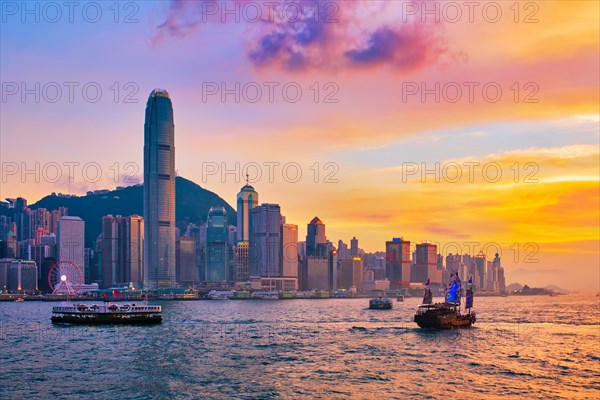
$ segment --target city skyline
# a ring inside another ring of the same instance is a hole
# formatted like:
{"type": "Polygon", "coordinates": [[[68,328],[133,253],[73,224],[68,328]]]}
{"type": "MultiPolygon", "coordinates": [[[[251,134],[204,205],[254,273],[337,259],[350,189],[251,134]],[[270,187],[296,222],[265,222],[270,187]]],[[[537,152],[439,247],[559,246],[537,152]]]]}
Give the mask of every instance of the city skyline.
{"type": "Polygon", "coordinates": [[[0,0],[0,339],[1,390],[11,398],[380,399],[596,398],[600,391],[599,317],[600,281],[600,0],[462,0],[228,0],[78,1],[0,0]]]}
{"type": "Polygon", "coordinates": [[[2,51],[12,55],[1,60],[4,81],[18,83],[15,96],[4,85],[1,162],[17,164],[18,174],[6,176],[0,188],[0,198],[23,196],[32,201],[51,192],[84,193],[88,190],[134,184],[128,178],[142,182],[143,160],[138,131],[146,94],[156,87],[166,87],[177,102],[177,173],[224,197],[232,206],[246,171],[221,177],[222,171],[258,163],[263,177],[249,184],[259,187],[262,199],[284,205],[287,218],[302,225],[316,214],[328,222],[331,237],[348,238],[359,234],[363,248],[373,252],[394,236],[448,243],[502,243],[505,265],[517,281],[558,282],[566,279],[571,287],[594,290],[598,275],[598,200],[597,23],[597,2],[545,3],[533,24],[524,23],[525,9],[514,22],[514,13],[506,7],[501,22],[492,24],[478,15],[474,23],[431,22],[410,24],[405,32],[389,21],[402,21],[406,14],[394,4],[359,2],[339,10],[338,23],[317,25],[314,41],[301,42],[291,27],[282,26],[286,43],[295,43],[307,53],[306,65],[291,69],[282,50],[267,54],[261,44],[270,26],[252,23],[184,22],[191,3],[179,9],[168,3],[140,3],[139,23],[115,24],[107,18],[94,25],[83,21],[33,25],[7,22],[3,26],[2,51]],[[255,82],[261,87],[272,81],[284,85],[294,81],[305,93],[299,103],[286,102],[278,89],[275,101],[236,102],[233,95],[221,100],[221,82],[229,89],[255,82]],[[54,162],[79,163],[72,183],[66,178],[68,167],[63,167],[63,178],[55,183],[20,173],[54,162]],[[21,83],[34,92],[36,83],[58,82],[63,89],[63,100],[53,103],[29,93],[22,102],[21,83]],[[448,102],[442,90],[422,98],[421,83],[429,91],[455,81],[466,97],[456,103],[448,102]],[[419,58],[402,63],[403,43],[420,43],[427,51],[419,58]],[[84,100],[80,89],[90,81],[102,87],[103,97],[96,103],[84,100]],[[488,83],[497,83],[503,91],[502,101],[495,103],[485,100],[480,89],[488,83]],[[97,182],[82,177],[82,166],[91,162],[99,163],[103,177],[97,182]],[[86,39],[92,42],[109,37],[115,45],[99,47],[84,60],[77,56],[87,50],[86,39]],[[294,184],[294,168],[283,178],[282,167],[294,161],[301,166],[302,178],[294,184]],[[315,61],[313,51],[319,43],[327,47],[333,56],[315,61]],[[372,42],[390,50],[372,54],[356,52],[372,42]],[[216,37],[225,49],[215,61],[209,37],[216,37]],[[63,82],[79,82],[73,103],[63,82]],[[106,62],[131,55],[129,65],[117,67],[106,62]],[[267,163],[279,162],[273,183],[269,181],[267,163]],[[479,83],[472,103],[464,83],[479,83]],[[35,145],[24,152],[20,135],[27,135],[35,145]],[[61,144],[82,141],[76,153],[61,144]],[[468,163],[479,163],[470,182],[468,163]],[[28,42],[33,52],[19,52],[23,40],[28,42]],[[461,165],[462,179],[455,183],[456,164],[461,165]],[[208,175],[209,163],[217,163],[217,174],[208,175]],[[335,104],[322,101],[335,90],[335,104]],[[501,169],[502,179],[495,181],[496,163],[501,169]],[[319,90],[319,103],[314,103],[315,81],[319,90]],[[438,169],[439,182],[426,171],[438,169]],[[207,95],[215,82],[220,93],[207,95]],[[241,30],[249,30],[244,42],[239,40],[241,30]],[[359,24],[359,30],[348,29],[352,20],[359,24]],[[31,68],[44,62],[44,72],[31,68]],[[212,136],[237,145],[227,146],[212,136]],[[120,182],[112,180],[117,169],[120,182]],[[517,243],[519,250],[505,250],[517,243]],[[75,50],[64,54],[65,46],[75,50]]]}

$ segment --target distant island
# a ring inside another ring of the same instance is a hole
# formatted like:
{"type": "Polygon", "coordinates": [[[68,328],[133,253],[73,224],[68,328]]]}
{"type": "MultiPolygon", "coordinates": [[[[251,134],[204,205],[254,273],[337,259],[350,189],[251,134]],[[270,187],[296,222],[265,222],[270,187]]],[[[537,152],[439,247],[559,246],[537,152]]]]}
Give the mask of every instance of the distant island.
{"type": "Polygon", "coordinates": [[[526,284],[522,285],[518,283],[512,283],[506,287],[507,292],[511,295],[564,295],[574,293],[570,291],[559,287],[555,285],[549,285],[545,287],[531,287],[526,284]]]}

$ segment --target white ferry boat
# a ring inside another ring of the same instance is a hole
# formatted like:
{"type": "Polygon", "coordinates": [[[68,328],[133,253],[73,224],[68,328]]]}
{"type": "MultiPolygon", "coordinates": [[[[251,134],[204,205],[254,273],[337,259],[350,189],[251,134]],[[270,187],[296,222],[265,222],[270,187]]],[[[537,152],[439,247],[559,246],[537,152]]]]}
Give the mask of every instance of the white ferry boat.
{"type": "Polygon", "coordinates": [[[229,299],[235,295],[235,291],[221,291],[213,290],[208,293],[207,297],[212,300],[227,300],[229,299]]]}
{"type": "Polygon", "coordinates": [[[252,299],[271,300],[278,300],[279,298],[279,293],[275,291],[257,291],[252,293],[251,297],[252,299]]]}
{"type": "Polygon", "coordinates": [[[369,302],[369,309],[386,310],[392,309],[393,305],[393,303],[391,299],[387,298],[382,298],[380,297],[376,299],[371,299],[369,302]]]}
{"type": "Polygon", "coordinates": [[[162,322],[162,313],[161,306],[128,304],[120,305],[108,303],[104,305],[94,305],[90,306],[83,304],[74,304],[71,306],[53,306],[51,320],[54,323],[87,324],[156,324],[162,322]]]}

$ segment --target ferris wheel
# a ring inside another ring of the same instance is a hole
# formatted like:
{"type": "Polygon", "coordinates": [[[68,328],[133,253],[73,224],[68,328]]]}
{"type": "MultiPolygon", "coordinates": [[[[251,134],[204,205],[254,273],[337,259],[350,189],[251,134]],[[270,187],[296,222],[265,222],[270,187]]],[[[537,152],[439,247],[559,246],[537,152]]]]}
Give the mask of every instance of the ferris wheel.
{"type": "Polygon", "coordinates": [[[54,264],[50,269],[48,276],[48,282],[52,290],[52,294],[76,294],[82,285],[83,283],[83,275],[80,268],[74,263],[70,261],[61,260],[54,264]]]}

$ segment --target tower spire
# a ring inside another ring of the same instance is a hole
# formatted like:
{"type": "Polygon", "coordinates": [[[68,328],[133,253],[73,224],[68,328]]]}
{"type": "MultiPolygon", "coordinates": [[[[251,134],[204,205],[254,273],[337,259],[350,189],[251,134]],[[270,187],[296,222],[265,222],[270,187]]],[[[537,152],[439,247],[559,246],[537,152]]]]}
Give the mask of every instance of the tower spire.
{"type": "Polygon", "coordinates": [[[247,172],[246,177],[246,184],[249,185],[249,175],[247,172]]]}

